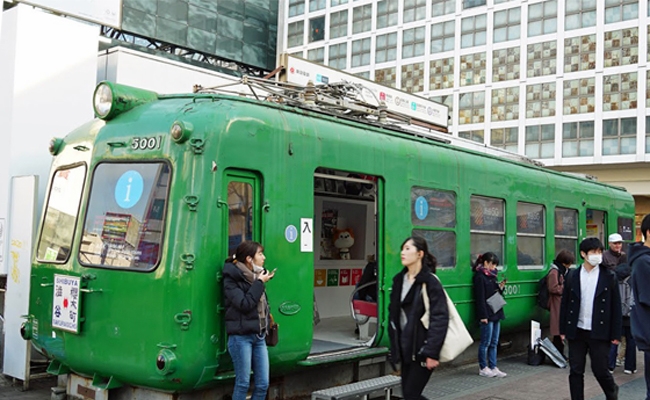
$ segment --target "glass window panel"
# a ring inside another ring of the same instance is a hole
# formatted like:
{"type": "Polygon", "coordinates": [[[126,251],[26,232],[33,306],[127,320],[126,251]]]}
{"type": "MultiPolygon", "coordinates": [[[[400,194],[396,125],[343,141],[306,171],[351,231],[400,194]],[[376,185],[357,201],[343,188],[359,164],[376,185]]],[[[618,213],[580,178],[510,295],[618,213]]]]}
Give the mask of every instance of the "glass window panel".
{"type": "Polygon", "coordinates": [[[593,156],[594,152],[593,140],[581,140],[579,143],[579,155],[582,156],[593,156]]]}
{"type": "Polygon", "coordinates": [[[456,236],[455,232],[441,231],[413,230],[413,234],[424,238],[427,242],[430,252],[436,257],[437,263],[439,268],[452,268],[456,266],[456,236]]]}
{"type": "Polygon", "coordinates": [[[555,237],[555,252],[556,256],[561,250],[566,250],[570,252],[575,256],[577,251],[577,239],[563,238],[559,238],[555,237]]]}
{"type": "Polygon", "coordinates": [[[470,225],[471,229],[475,231],[497,232],[504,233],[504,218],[505,202],[500,199],[476,196],[471,196],[471,208],[470,225]]]}
{"type": "Polygon", "coordinates": [[[562,146],[563,150],[563,153],[562,153],[564,157],[574,157],[578,155],[577,148],[577,142],[563,142],[562,146]]]}
{"type": "Polygon", "coordinates": [[[577,210],[562,208],[559,207],[555,209],[555,235],[557,236],[572,237],[577,238],[578,230],[578,215],[577,210]]]}
{"type": "Polygon", "coordinates": [[[544,235],[545,230],[544,227],[544,214],[544,207],[541,205],[519,202],[517,204],[517,233],[544,235]]]}
{"type": "Polygon", "coordinates": [[[554,143],[543,143],[541,149],[541,158],[553,158],[555,153],[554,152],[554,143]]]}
{"type": "Polygon", "coordinates": [[[479,255],[489,251],[495,253],[503,265],[505,264],[504,255],[504,235],[496,235],[476,233],[470,233],[470,250],[472,263],[476,260],[479,255]]]}
{"type": "Polygon", "coordinates": [[[635,135],[637,130],[636,123],[636,118],[622,118],[621,121],[621,134],[624,135],[628,134],[635,135]]]}
{"type": "Polygon", "coordinates": [[[544,237],[531,237],[517,236],[517,264],[520,266],[536,266],[545,265],[544,256],[544,237]]]}

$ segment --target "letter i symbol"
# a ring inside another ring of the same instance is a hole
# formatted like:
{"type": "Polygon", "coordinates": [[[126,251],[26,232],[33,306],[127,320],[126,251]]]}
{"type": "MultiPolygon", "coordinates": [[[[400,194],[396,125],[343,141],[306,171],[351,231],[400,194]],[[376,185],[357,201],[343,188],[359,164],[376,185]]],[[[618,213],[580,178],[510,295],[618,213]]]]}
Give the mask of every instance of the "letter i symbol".
{"type": "Polygon", "coordinates": [[[129,177],[128,180],[128,184],[126,187],[126,192],[124,201],[129,204],[130,200],[129,198],[130,194],[132,180],[132,177],[129,177]]]}

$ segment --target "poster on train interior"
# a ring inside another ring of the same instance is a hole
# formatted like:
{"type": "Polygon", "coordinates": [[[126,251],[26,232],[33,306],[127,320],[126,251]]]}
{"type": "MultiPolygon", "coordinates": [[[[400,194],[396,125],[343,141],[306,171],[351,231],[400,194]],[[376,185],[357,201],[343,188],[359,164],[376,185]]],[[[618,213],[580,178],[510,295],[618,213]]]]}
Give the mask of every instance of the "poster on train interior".
{"type": "Polygon", "coordinates": [[[78,333],[79,329],[80,291],[80,277],[76,277],[56,274],[54,278],[53,303],[52,314],[52,327],[75,333],[78,333]]]}

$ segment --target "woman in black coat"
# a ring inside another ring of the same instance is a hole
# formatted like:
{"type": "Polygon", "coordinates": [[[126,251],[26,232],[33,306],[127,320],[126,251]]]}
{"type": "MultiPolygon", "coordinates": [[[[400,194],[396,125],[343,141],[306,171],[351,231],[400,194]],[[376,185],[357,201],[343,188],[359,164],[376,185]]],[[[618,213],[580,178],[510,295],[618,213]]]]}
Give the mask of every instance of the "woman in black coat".
{"type": "Polygon", "coordinates": [[[254,375],[254,389],[252,395],[252,400],[264,400],[268,389],[270,370],[265,338],[269,321],[269,311],[265,291],[265,284],[274,276],[274,272],[269,273],[263,266],[265,259],[262,246],[258,243],[250,241],[244,241],[237,247],[235,255],[227,260],[223,268],[224,280],[225,314],[225,323],[228,336],[228,350],[231,356],[235,372],[235,382],[232,400],[245,400],[247,395],[250,382],[250,370],[254,375]]]}
{"type": "Polygon", "coordinates": [[[420,237],[410,237],[401,246],[401,261],[404,268],[393,278],[393,282],[389,308],[389,333],[391,341],[391,360],[393,364],[401,363],[402,392],[405,400],[423,399],[422,392],[428,381],[434,368],[438,367],[440,351],[446,336],[449,319],[446,297],[440,282],[434,275],[436,264],[435,258],[429,253],[426,241],[420,237]],[[425,306],[422,293],[422,289],[425,284],[429,302],[429,328],[425,329],[421,319],[425,312],[425,306]]]}

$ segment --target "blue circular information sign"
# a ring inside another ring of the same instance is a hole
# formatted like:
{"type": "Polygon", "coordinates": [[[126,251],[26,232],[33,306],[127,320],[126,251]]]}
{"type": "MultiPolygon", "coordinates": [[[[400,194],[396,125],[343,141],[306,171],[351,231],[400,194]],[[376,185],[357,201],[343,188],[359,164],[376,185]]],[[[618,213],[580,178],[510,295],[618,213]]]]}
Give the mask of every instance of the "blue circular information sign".
{"type": "Polygon", "coordinates": [[[422,196],[419,196],[416,200],[414,205],[415,209],[415,214],[418,219],[423,220],[427,217],[428,213],[428,209],[429,209],[427,200],[422,196]]]}
{"type": "Polygon", "coordinates": [[[117,182],[114,195],[117,203],[121,208],[128,209],[136,205],[141,198],[143,191],[143,179],[140,173],[134,170],[131,170],[124,173],[117,182]]]}
{"type": "Polygon", "coordinates": [[[288,225],[285,230],[285,237],[288,242],[291,243],[295,242],[297,238],[297,229],[296,227],[292,225],[288,225]]]}

